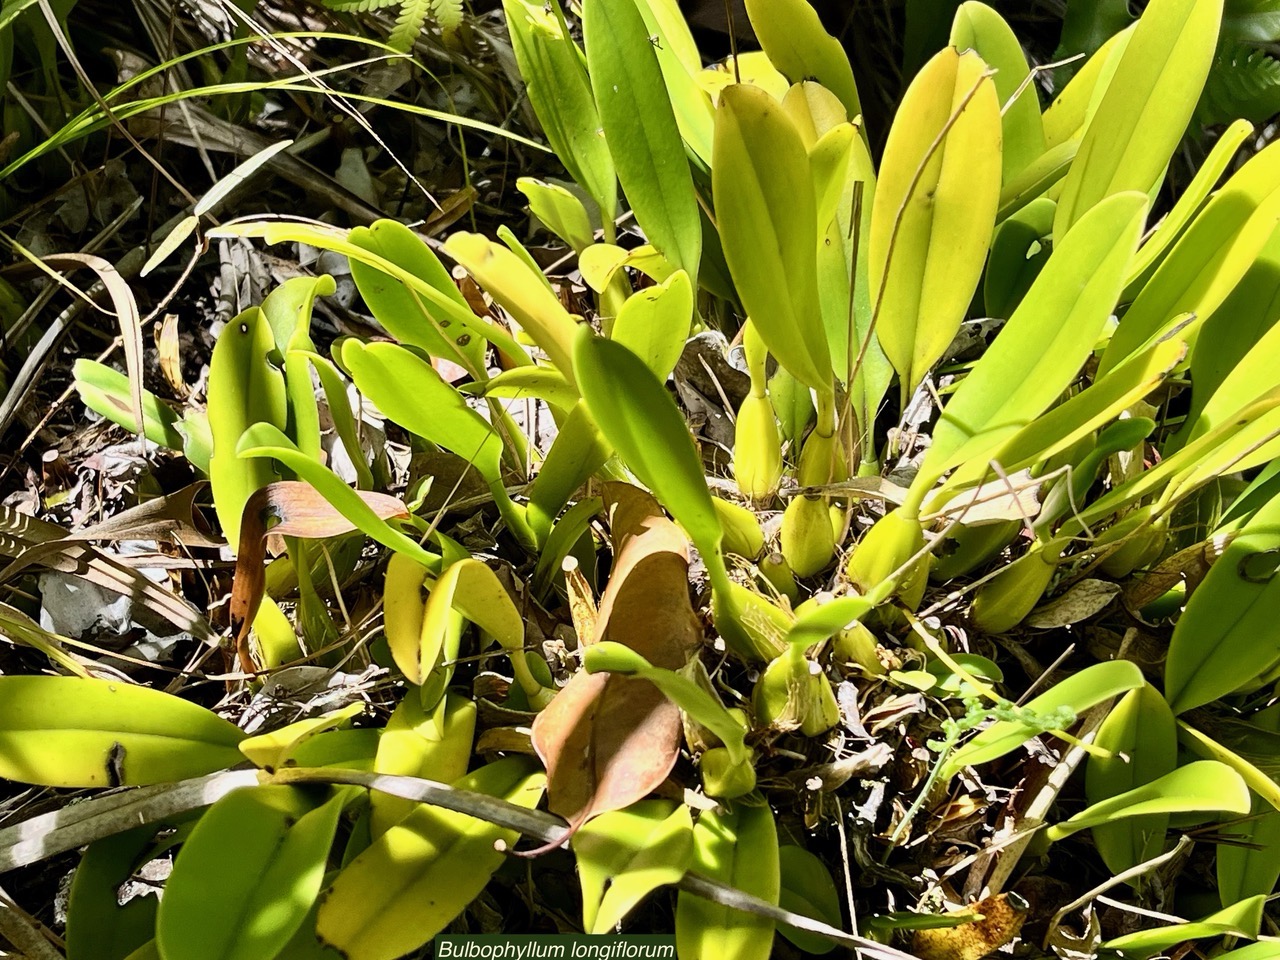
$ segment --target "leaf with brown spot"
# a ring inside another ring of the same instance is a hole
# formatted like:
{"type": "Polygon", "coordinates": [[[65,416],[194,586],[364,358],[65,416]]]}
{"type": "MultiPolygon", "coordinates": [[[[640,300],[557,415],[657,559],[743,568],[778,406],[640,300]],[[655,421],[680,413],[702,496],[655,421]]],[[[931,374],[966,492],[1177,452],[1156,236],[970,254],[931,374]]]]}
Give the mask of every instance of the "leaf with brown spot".
{"type": "MultiPolygon", "coordinates": [[[[279,481],[267,485],[251,495],[244,508],[230,607],[231,626],[236,635],[237,653],[243,670],[253,672],[256,668],[249,654],[248,640],[250,629],[265,591],[265,566],[267,538],[269,534],[310,539],[323,539],[348,533],[358,529],[309,484],[297,481],[279,481]],[[267,523],[273,519],[279,521],[269,528],[267,523]]],[[[410,515],[404,502],[388,495],[364,491],[355,491],[363,502],[383,520],[410,515]]]]}
{"type": "MultiPolygon", "coordinates": [[[[603,673],[578,672],[538,716],[533,726],[533,744],[548,771],[549,808],[577,827],[596,814],[623,808],[649,794],[667,778],[678,756],[681,734],[681,711],[648,681],[603,673]]],[[[651,496],[630,485],[616,483],[606,486],[606,500],[615,558],[612,576],[601,597],[593,641],[616,641],[638,652],[653,665],[677,671],[701,641],[701,629],[688,598],[688,539],[651,496]]]]}

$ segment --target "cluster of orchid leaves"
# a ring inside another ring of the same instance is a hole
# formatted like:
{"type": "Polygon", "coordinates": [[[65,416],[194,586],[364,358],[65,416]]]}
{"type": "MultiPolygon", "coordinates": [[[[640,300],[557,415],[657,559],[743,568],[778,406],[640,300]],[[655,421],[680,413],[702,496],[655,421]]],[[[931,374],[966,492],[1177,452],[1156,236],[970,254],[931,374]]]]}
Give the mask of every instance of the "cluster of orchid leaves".
{"type": "Polygon", "coordinates": [[[390,339],[342,338],[323,351],[311,337],[312,306],[335,289],[330,277],[291,279],[221,331],[210,365],[206,408],[177,411],[100,363],[79,362],[76,387],[87,406],[183,456],[209,481],[218,522],[238,558],[231,618],[237,662],[251,679],[354,642],[329,595],[359,568],[369,539],[386,548],[381,640],[370,655],[403,683],[386,727],[361,726],[351,708],[250,737],[207,710],[155,691],[84,677],[0,677],[0,776],[57,787],[147,786],[218,774],[246,759],[261,772],[88,847],[70,896],[70,960],[111,931],[116,957],[394,960],[458,921],[499,871],[545,797],[551,841],[577,858],[584,931],[609,932],[657,891],[678,884],[673,926],[682,959],[765,960],[777,931],[811,953],[849,942],[885,957],[902,917],[850,934],[825,857],[781,838],[759,772],[762,744],[784,735],[819,746],[846,722],[836,688],[892,683],[960,710],[943,724],[933,767],[888,835],[897,839],[962,776],[1042,738],[1084,758],[1085,806],[1035,823],[1046,843],[1089,829],[1104,866],[1139,890],[1185,828],[1226,821],[1216,861],[1221,911],[1094,945],[1142,957],[1201,936],[1257,937],[1280,871],[1277,709],[1266,704],[1280,670],[1275,552],[1280,545],[1280,385],[1273,360],[1280,331],[1280,147],[1266,147],[1224,179],[1252,127],[1233,124],[1162,220],[1150,214],[1211,65],[1223,0],[1159,0],[1091,56],[1045,110],[1016,36],[993,9],[962,3],[950,39],[909,85],[877,163],[864,137],[853,68],[806,0],[747,0],[760,50],[706,69],[674,0],[582,0],[581,43],[558,0],[503,0],[515,55],[546,139],[575,183],[520,182],[533,214],[573,250],[591,309],[575,315],[512,232],[448,236],[439,255],[408,227],[390,219],[349,230],[282,217],[228,223],[218,236],[315,247],[347,257],[361,297],[390,339]],[[1001,670],[934,624],[950,617],[976,638],[1077,622],[1119,597],[1138,621],[1174,623],[1162,676],[1123,656],[1076,669],[1020,705],[1001,692],[1001,670]],[[510,561],[475,557],[412,501],[387,495],[388,464],[365,451],[356,396],[426,450],[459,457],[480,478],[510,561]],[[689,337],[727,323],[741,336],[751,388],[735,413],[734,498],[712,494],[701,454],[667,386],[689,337]],[[479,741],[476,699],[456,683],[460,662],[484,652],[505,671],[501,708],[527,720],[526,735],[479,741]],[[581,653],[567,675],[530,642],[529,604],[569,608],[581,653]],[[942,393],[927,445],[906,485],[885,478],[911,439],[888,419],[942,393]],[[162,900],[121,908],[109,895],[135,868],[181,843],[162,900]],[[533,398],[557,423],[555,441],[538,453],[508,404],[533,398]],[[978,359],[964,363],[947,352],[971,317],[1002,321],[978,359]],[[707,673],[712,647],[753,682],[731,703],[707,673]],[[1189,711],[1226,703],[1236,715],[1230,741],[1189,711]],[[706,574],[709,628],[689,599],[693,550],[706,574]],[[411,788],[419,779],[454,785],[458,807],[411,788]],[[624,246],[616,225],[624,203],[644,243],[624,246]],[[654,795],[673,776],[698,804],[654,795]],[[910,642],[921,670],[905,670],[890,651],[910,642]],[[767,535],[757,515],[777,508],[782,522],[767,535]],[[267,537],[283,537],[284,551],[266,566],[267,537]],[[355,480],[330,469],[339,446],[355,480]],[[461,389],[439,373],[445,363],[466,375],[461,389]],[[449,261],[485,299],[463,294],[449,261]]]}

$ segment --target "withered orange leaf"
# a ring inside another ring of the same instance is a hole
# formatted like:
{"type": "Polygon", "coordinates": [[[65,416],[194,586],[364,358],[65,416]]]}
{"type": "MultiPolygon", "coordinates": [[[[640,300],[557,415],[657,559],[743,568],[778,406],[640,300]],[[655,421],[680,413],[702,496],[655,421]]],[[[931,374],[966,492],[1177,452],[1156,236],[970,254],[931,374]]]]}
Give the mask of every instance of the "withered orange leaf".
{"type": "MultiPolygon", "coordinates": [[[[681,730],[680,710],[646,680],[579,671],[538,716],[533,725],[533,745],[548,770],[549,807],[576,828],[592,816],[624,807],[648,795],[666,779],[678,758],[681,730]]],[[[688,539],[647,493],[627,484],[616,483],[606,486],[606,501],[615,558],[612,574],[601,598],[593,641],[610,640],[630,646],[656,666],[678,670],[701,641],[701,629],[688,596],[688,539]]]]}
{"type": "MultiPolygon", "coordinates": [[[[265,589],[266,542],[268,535],[292,536],[308,539],[321,539],[349,533],[358,528],[340,513],[311,485],[298,481],[278,481],[259,489],[247,501],[244,509],[230,607],[231,626],[236,636],[237,655],[245,673],[256,670],[249,651],[248,637],[265,589]]],[[[361,499],[383,520],[409,516],[409,511],[403,502],[392,496],[371,492],[357,491],[361,499]]]]}

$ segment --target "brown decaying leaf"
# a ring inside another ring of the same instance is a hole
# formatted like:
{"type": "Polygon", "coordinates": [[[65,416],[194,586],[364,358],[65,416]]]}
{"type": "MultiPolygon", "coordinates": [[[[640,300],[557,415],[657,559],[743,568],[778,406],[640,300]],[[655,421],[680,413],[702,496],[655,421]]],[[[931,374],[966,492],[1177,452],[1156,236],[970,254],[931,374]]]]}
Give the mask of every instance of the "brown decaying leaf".
{"type": "Polygon", "coordinates": [[[1137,611],[1158,599],[1179,583],[1186,582],[1188,597],[1204,578],[1212,565],[1222,554],[1234,538],[1234,534],[1217,536],[1185,548],[1162,561],[1154,569],[1131,582],[1124,590],[1124,600],[1129,609],[1137,611]]]}
{"type": "Polygon", "coordinates": [[[594,641],[598,615],[598,611],[591,587],[579,568],[577,559],[571,556],[564,559],[562,567],[572,622],[581,647],[594,641]]]}
{"type": "MultiPolygon", "coordinates": [[[[681,734],[680,710],[647,681],[611,675],[579,672],[538,716],[533,725],[533,744],[548,771],[549,807],[576,828],[592,816],[624,807],[648,795],[667,778],[678,757],[681,734]]],[[[630,485],[617,483],[606,486],[606,499],[615,559],[613,573],[601,597],[594,639],[614,641],[630,646],[656,666],[678,670],[701,641],[700,626],[688,597],[688,542],[684,533],[664,515],[654,498],[630,485]]]]}
{"type": "MultiPolygon", "coordinates": [[[[231,626],[236,636],[237,653],[242,669],[249,674],[257,669],[250,653],[248,641],[250,630],[264,593],[265,579],[266,542],[269,534],[321,540],[351,532],[356,528],[309,484],[297,481],[278,481],[259,489],[247,501],[244,509],[230,607],[231,626]],[[280,521],[268,528],[271,519],[280,521]]],[[[404,503],[392,496],[359,490],[359,497],[383,520],[408,516],[409,512],[404,503]]]]}
{"type": "Polygon", "coordinates": [[[1014,939],[1020,931],[1027,912],[1027,902],[1015,893],[1002,893],[950,913],[946,916],[980,915],[982,919],[950,928],[916,931],[913,936],[911,952],[922,960],[979,960],[1014,939]]]}

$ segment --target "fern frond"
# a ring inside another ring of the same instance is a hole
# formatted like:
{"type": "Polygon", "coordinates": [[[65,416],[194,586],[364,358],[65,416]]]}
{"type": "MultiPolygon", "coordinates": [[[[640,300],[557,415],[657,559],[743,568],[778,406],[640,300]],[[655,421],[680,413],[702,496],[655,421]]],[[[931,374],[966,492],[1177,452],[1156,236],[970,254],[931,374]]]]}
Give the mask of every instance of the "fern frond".
{"type": "Polygon", "coordinates": [[[1219,47],[1196,112],[1196,117],[1203,125],[1227,124],[1239,117],[1261,125],[1280,112],[1280,61],[1263,50],[1233,42],[1224,42],[1219,47]]]}
{"type": "Polygon", "coordinates": [[[461,25],[463,17],[463,0],[433,0],[433,14],[443,33],[447,36],[455,32],[461,25]]]}
{"type": "Polygon", "coordinates": [[[392,48],[402,52],[409,52],[421,32],[433,5],[433,0],[403,0],[395,25],[387,41],[392,48]]]}
{"type": "Polygon", "coordinates": [[[357,13],[373,11],[399,5],[402,0],[322,0],[323,5],[327,8],[338,12],[357,13]]]}

